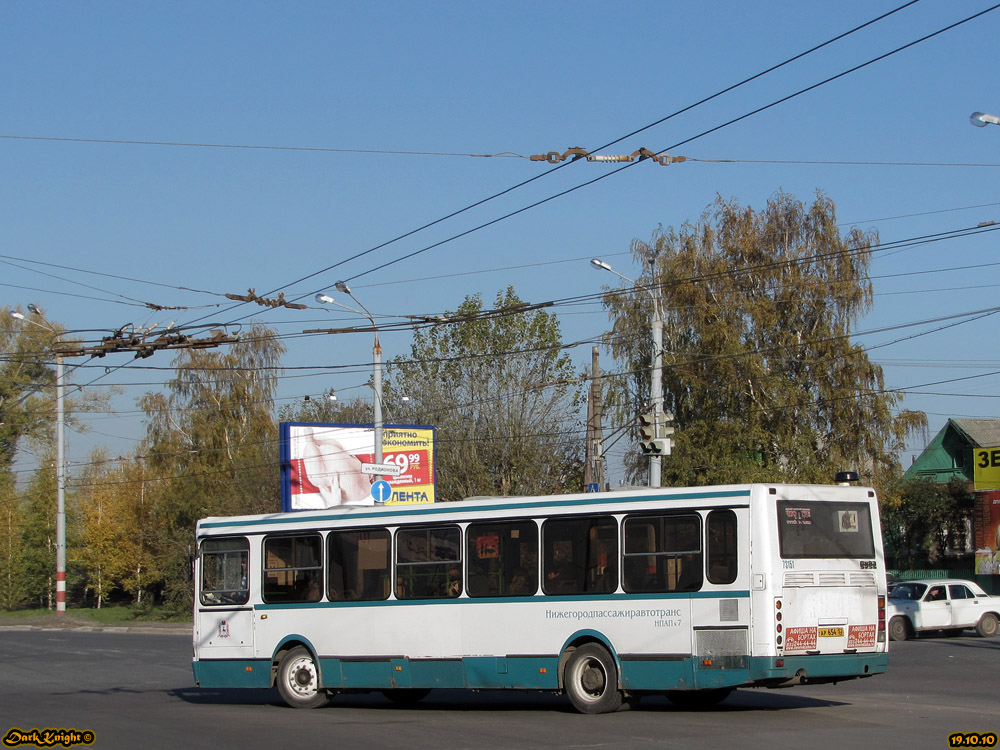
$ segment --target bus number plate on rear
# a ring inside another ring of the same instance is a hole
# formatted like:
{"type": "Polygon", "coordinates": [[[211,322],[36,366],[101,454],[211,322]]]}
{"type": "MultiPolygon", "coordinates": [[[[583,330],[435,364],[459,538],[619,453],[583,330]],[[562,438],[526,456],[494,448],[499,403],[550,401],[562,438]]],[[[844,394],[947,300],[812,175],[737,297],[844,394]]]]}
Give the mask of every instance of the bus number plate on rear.
{"type": "Polygon", "coordinates": [[[844,637],[844,629],[841,627],[828,627],[826,628],[819,628],[818,633],[819,637],[844,637]]]}

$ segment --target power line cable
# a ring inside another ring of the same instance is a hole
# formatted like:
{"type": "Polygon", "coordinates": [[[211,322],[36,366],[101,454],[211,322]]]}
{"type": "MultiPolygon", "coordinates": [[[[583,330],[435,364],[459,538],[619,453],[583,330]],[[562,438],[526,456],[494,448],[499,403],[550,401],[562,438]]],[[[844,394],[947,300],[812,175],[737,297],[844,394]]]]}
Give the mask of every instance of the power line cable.
{"type": "MultiPolygon", "coordinates": [[[[995,10],[1000,7],[1000,3],[987,9],[945,27],[816,83],[801,89],[695,135],[659,150],[656,154],[662,154],[770,109],[885,59],[926,41],[995,10]]],[[[565,190],[467,230],[364,271],[348,277],[344,281],[351,281],[383,269],[488,227],[613,176],[642,163],[641,161],[629,163],[598,177],[565,190]]],[[[361,256],[358,255],[304,278],[310,278],[361,256]]],[[[367,254],[370,250],[361,254],[367,254]]]]}
{"type": "MultiPolygon", "coordinates": [[[[910,0],[900,6],[880,15],[807,50],[725,88],[713,94],[605,144],[595,150],[602,150],[665,122],[779,69],[897,13],[914,4],[920,0],[910,0]]],[[[269,296],[281,290],[313,278],[457,216],[548,176],[574,162],[566,162],[535,176],[466,206],[387,241],[270,291],[264,296],[269,296]]],[[[546,202],[542,201],[478,227],[470,231],[481,229],[546,202]]],[[[418,252],[424,252],[444,243],[436,243],[418,252]]],[[[464,232],[451,238],[447,242],[470,233],[464,232]]],[[[403,260],[414,255],[409,253],[396,261],[403,260]]],[[[547,200],[562,196],[565,192],[547,200]]],[[[240,305],[235,305],[229,309],[236,309],[240,305]]],[[[576,189],[593,183],[588,182],[576,189]]],[[[384,265],[372,270],[382,269],[384,265]]]]}

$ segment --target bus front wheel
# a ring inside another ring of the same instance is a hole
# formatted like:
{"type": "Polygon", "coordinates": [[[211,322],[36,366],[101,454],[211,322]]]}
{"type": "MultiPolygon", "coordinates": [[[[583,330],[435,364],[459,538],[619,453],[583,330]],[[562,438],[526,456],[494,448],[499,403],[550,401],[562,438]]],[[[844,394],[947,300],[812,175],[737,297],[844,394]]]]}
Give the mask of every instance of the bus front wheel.
{"type": "Polygon", "coordinates": [[[298,646],[285,653],[278,666],[277,679],[277,687],[282,698],[287,705],[294,708],[317,708],[329,702],[329,695],[319,687],[319,673],[316,662],[309,650],[302,646],[298,646]]]}
{"type": "Polygon", "coordinates": [[[623,696],[618,687],[617,671],[615,663],[608,651],[599,645],[591,643],[579,647],[571,653],[566,664],[564,675],[564,688],[574,707],[582,713],[593,714],[614,712],[620,708],[623,696]]]}

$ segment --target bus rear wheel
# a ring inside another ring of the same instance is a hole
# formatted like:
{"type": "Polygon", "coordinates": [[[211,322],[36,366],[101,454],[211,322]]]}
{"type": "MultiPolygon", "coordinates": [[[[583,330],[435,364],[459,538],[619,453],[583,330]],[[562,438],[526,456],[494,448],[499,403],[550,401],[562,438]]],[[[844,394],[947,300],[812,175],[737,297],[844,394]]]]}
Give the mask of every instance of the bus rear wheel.
{"type": "Polygon", "coordinates": [[[607,650],[596,644],[591,643],[579,647],[571,653],[566,664],[564,675],[564,688],[572,704],[579,712],[588,714],[609,713],[619,709],[623,698],[622,693],[618,688],[618,677],[615,662],[607,650]]]}
{"type": "Polygon", "coordinates": [[[314,658],[306,647],[298,646],[286,652],[279,663],[276,682],[281,697],[288,706],[295,708],[315,708],[325,705],[329,702],[329,694],[319,687],[319,671],[314,658]]]}

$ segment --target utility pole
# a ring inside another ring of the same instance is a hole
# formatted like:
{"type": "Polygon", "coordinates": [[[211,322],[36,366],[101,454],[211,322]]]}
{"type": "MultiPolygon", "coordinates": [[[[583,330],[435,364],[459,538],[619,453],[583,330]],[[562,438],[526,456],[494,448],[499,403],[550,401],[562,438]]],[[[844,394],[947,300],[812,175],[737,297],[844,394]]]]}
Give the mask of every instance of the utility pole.
{"type": "Polygon", "coordinates": [[[56,442],[57,446],[56,473],[57,506],[56,519],[56,612],[58,616],[66,616],[67,584],[67,561],[65,492],[67,483],[65,451],[65,385],[64,356],[83,356],[102,357],[109,353],[127,351],[135,352],[135,358],[147,358],[160,349],[197,348],[204,349],[238,341],[237,337],[227,337],[217,330],[210,339],[194,339],[182,334],[163,334],[152,340],[147,337],[152,329],[146,329],[139,336],[133,332],[126,336],[124,327],[111,336],[103,338],[100,344],[93,346],[83,346],[77,343],[58,340],[64,334],[51,325],[35,304],[27,304],[28,310],[44,322],[39,323],[14,310],[9,313],[12,318],[46,329],[53,335],[52,351],[55,356],[56,368],[56,442]]]}
{"type": "MultiPolygon", "coordinates": [[[[605,262],[596,258],[590,261],[592,267],[599,270],[605,270],[629,282],[637,289],[643,289],[650,295],[653,309],[653,317],[651,323],[652,344],[651,379],[651,388],[650,401],[652,410],[649,418],[651,431],[646,444],[649,448],[649,476],[648,487],[661,488],[662,467],[661,462],[661,453],[669,453],[668,445],[663,442],[666,436],[665,421],[666,417],[663,410],[662,373],[663,329],[663,310],[658,291],[654,292],[652,286],[642,287],[637,281],[618,272],[605,262]]],[[[655,264],[651,271],[651,277],[655,279],[655,264]]]]}
{"type": "Polygon", "coordinates": [[[584,472],[584,481],[588,491],[595,484],[598,491],[603,491],[605,486],[604,473],[602,421],[603,401],[599,360],[599,348],[595,345],[592,349],[592,369],[590,387],[588,395],[587,428],[586,453],[584,472]]]}

